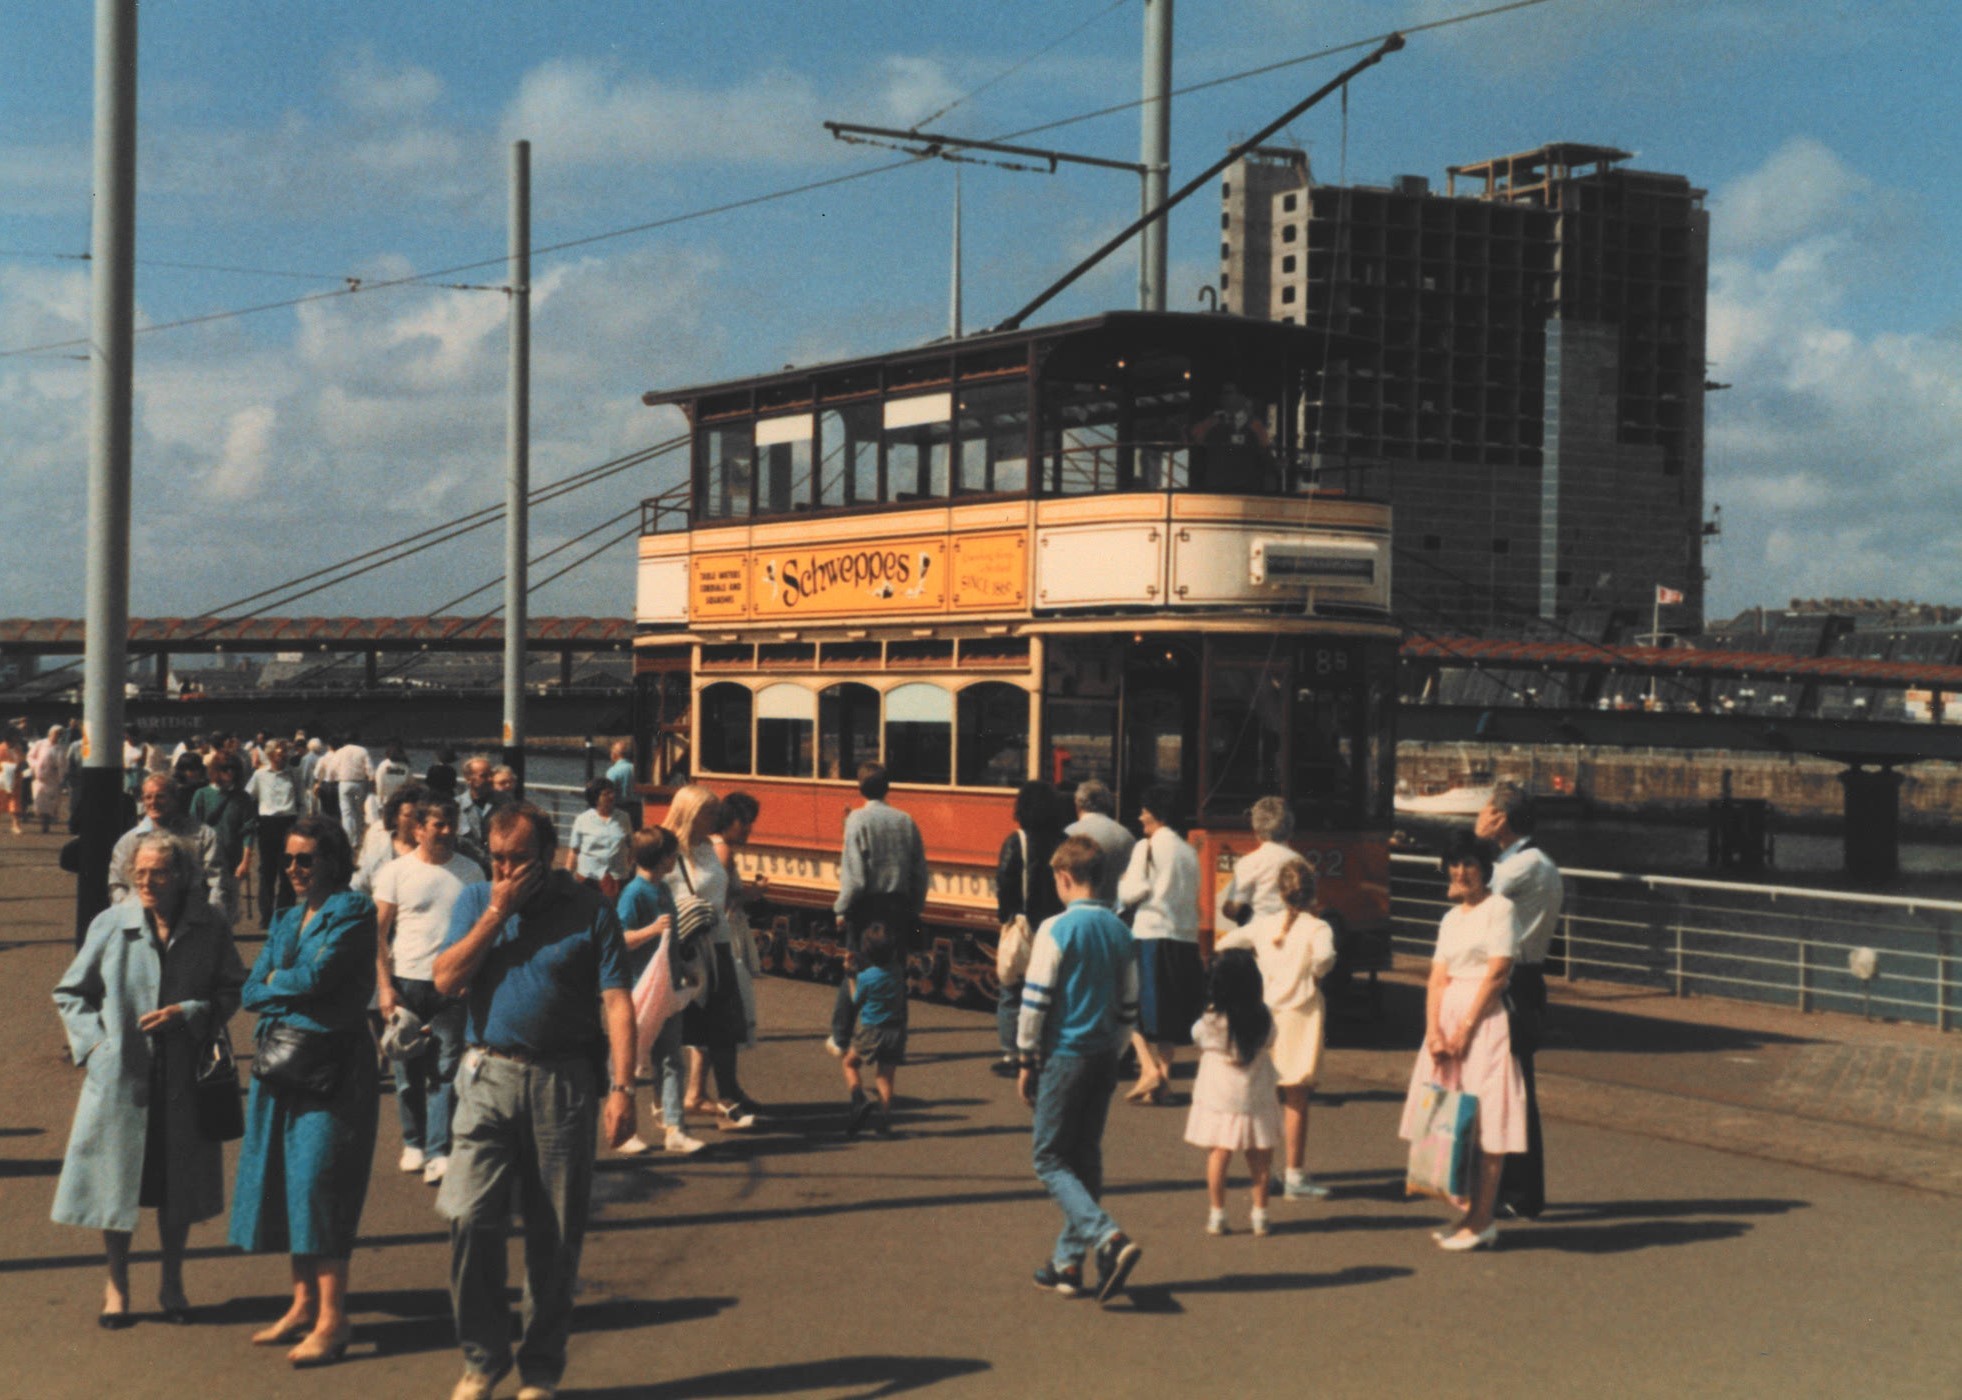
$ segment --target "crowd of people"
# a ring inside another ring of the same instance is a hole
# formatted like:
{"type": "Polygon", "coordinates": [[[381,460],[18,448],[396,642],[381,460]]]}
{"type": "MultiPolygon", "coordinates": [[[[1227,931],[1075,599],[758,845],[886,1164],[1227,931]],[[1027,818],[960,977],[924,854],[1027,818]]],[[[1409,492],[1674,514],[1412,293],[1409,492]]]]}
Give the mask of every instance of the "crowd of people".
{"type": "MultiPolygon", "coordinates": [[[[756,1044],[758,954],[747,911],[768,889],[737,860],[762,812],[753,795],[682,786],[659,824],[640,829],[623,802],[634,773],[622,750],[565,833],[545,810],[518,799],[511,770],[443,750],[418,778],[398,744],[376,759],[350,734],[329,740],[214,739],[155,757],[140,743],[129,765],[143,814],[112,854],[111,898],[54,993],[84,1088],[54,1201],[55,1220],[101,1231],[107,1268],[101,1326],[117,1330],[131,1321],[130,1242],[141,1209],[155,1210],[163,1249],[159,1304],[168,1321],[194,1320],[181,1269],[188,1227],[225,1211],[221,1152],[205,1082],[212,1063],[229,1064],[224,1027],[241,1006],[256,1016],[252,1075],[230,1204],[228,1240],[245,1251],[288,1256],[292,1304],[253,1338],[303,1367],[333,1363],[347,1349],[349,1270],[376,1150],[381,1064],[393,1080],[404,1174],[419,1174],[451,1229],[450,1293],[464,1370],[457,1397],[486,1396],[514,1368],[532,1400],[553,1394],[563,1371],[598,1140],[621,1154],[700,1152],[690,1112],[738,1134],[767,1116],[741,1082],[741,1053],[756,1044]],[[514,1214],[523,1222],[525,1308],[515,1351],[505,1314],[506,1240],[514,1214]],[[232,937],[254,864],[266,940],[247,970],[232,937]],[[638,1081],[653,1084],[653,1126],[639,1131],[638,1081]]],[[[1145,793],[1136,834],[1118,821],[1110,788],[1089,780],[1067,796],[1047,782],[1021,786],[997,867],[1000,1071],[1032,1110],[1032,1163],[1064,1223],[1034,1282],[1063,1295],[1122,1293],[1143,1252],[1104,1207],[1103,1133],[1127,1057],[1137,1064],[1125,1101],[1143,1108],[1172,1102],[1178,1050],[1197,1051],[1183,1138],[1206,1152],[1207,1233],[1228,1234],[1227,1184],[1236,1154],[1247,1164],[1253,1235],[1268,1234],[1271,1202],[1327,1196],[1308,1170],[1309,1102],[1325,1053],[1323,982],[1337,958],[1312,867],[1294,849],[1288,804],[1265,797],[1249,813],[1258,846],[1234,864],[1211,945],[1202,947],[1199,863],[1173,789],[1145,793]]],[[[1402,1134],[1417,1135],[1419,1103],[1438,1087],[1477,1096],[1477,1169],[1438,1245],[1453,1253],[1492,1246],[1499,1215],[1537,1216],[1545,1198],[1532,1060],[1545,1003],[1542,963],[1562,902],[1558,868],[1534,845],[1531,800],[1504,787],[1441,862],[1449,883],[1402,1134]]],[[[844,1075],[846,1134],[889,1133],[908,1037],[906,957],[919,949],[930,875],[923,836],[872,762],[844,826],[835,912],[848,957],[826,1040],[844,1075]]]]}

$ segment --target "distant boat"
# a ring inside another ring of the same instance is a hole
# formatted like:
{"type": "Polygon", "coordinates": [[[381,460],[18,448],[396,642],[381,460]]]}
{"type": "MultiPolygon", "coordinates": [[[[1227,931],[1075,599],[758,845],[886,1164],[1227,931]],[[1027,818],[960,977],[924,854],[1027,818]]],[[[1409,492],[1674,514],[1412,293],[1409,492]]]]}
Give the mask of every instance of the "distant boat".
{"type": "Polygon", "coordinates": [[[1397,792],[1394,798],[1394,811],[1399,816],[1422,817],[1437,820],[1473,820],[1492,798],[1495,787],[1490,782],[1453,787],[1438,793],[1420,795],[1397,792]]]}

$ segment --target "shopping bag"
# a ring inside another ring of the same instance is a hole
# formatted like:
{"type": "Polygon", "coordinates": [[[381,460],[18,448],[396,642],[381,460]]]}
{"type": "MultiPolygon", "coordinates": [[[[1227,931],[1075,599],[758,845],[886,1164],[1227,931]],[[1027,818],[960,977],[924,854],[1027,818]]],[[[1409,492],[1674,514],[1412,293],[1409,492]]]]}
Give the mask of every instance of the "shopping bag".
{"type": "Polygon", "coordinates": [[[671,937],[663,936],[660,941],[653,958],[636,983],[632,995],[638,1045],[643,1059],[668,1020],[683,1009],[692,998],[676,990],[671,968],[670,953],[671,937]]]}
{"type": "Polygon", "coordinates": [[[1431,1083],[1422,1088],[1417,1106],[1419,1130],[1410,1143],[1405,1193],[1462,1202],[1470,1196],[1477,1137],[1478,1103],[1476,1096],[1431,1083]]]}
{"type": "Polygon", "coordinates": [[[1032,935],[1029,922],[1025,915],[1017,914],[1001,925],[996,961],[997,979],[1003,987],[1019,985],[1025,978],[1032,952],[1032,935]]]}

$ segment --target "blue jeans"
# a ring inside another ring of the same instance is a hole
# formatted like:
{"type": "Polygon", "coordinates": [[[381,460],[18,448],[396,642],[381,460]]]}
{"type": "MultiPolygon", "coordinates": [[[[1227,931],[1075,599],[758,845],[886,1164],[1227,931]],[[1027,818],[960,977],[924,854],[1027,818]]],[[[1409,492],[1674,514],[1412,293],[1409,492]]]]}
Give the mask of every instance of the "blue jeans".
{"type": "Polygon", "coordinates": [[[1098,1203],[1103,1187],[1102,1139],[1113,1094],[1118,1082],[1116,1049],[1087,1056],[1055,1055],[1044,1064],[1039,1076],[1032,1134],[1032,1156],[1035,1173],[1061,1209],[1065,1221],[1051,1260],[1058,1269],[1080,1265],[1085,1254],[1120,1229],[1098,1203]]]}
{"type": "Polygon", "coordinates": [[[665,1022],[651,1045],[649,1055],[651,1068],[659,1075],[659,1092],[662,1117],[665,1127],[672,1129],[684,1128],[684,1095],[686,1075],[686,1063],[683,1051],[682,1016],[677,1013],[665,1022]]]}
{"type": "Polygon", "coordinates": [[[997,1011],[997,1027],[999,1048],[1004,1056],[1013,1057],[1017,1055],[1018,1024],[1021,1006],[1022,982],[1000,987],[997,1011]]]}
{"type": "Polygon", "coordinates": [[[465,1003],[439,995],[431,981],[398,978],[396,984],[399,1001],[429,1026],[434,1048],[412,1061],[391,1061],[396,1101],[404,1145],[421,1149],[427,1158],[444,1157],[449,1153],[454,1100],[454,1083],[464,1047],[465,1003]]]}

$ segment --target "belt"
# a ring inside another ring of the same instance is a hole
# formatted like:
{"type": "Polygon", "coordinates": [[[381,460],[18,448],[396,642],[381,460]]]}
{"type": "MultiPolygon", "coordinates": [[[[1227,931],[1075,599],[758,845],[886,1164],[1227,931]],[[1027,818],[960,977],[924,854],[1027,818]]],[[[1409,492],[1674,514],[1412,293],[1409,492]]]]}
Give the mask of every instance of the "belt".
{"type": "Polygon", "coordinates": [[[537,1055],[527,1051],[480,1045],[473,1047],[489,1057],[516,1063],[527,1066],[540,1066],[572,1057],[565,1054],[550,1056],[537,1055]]]}

